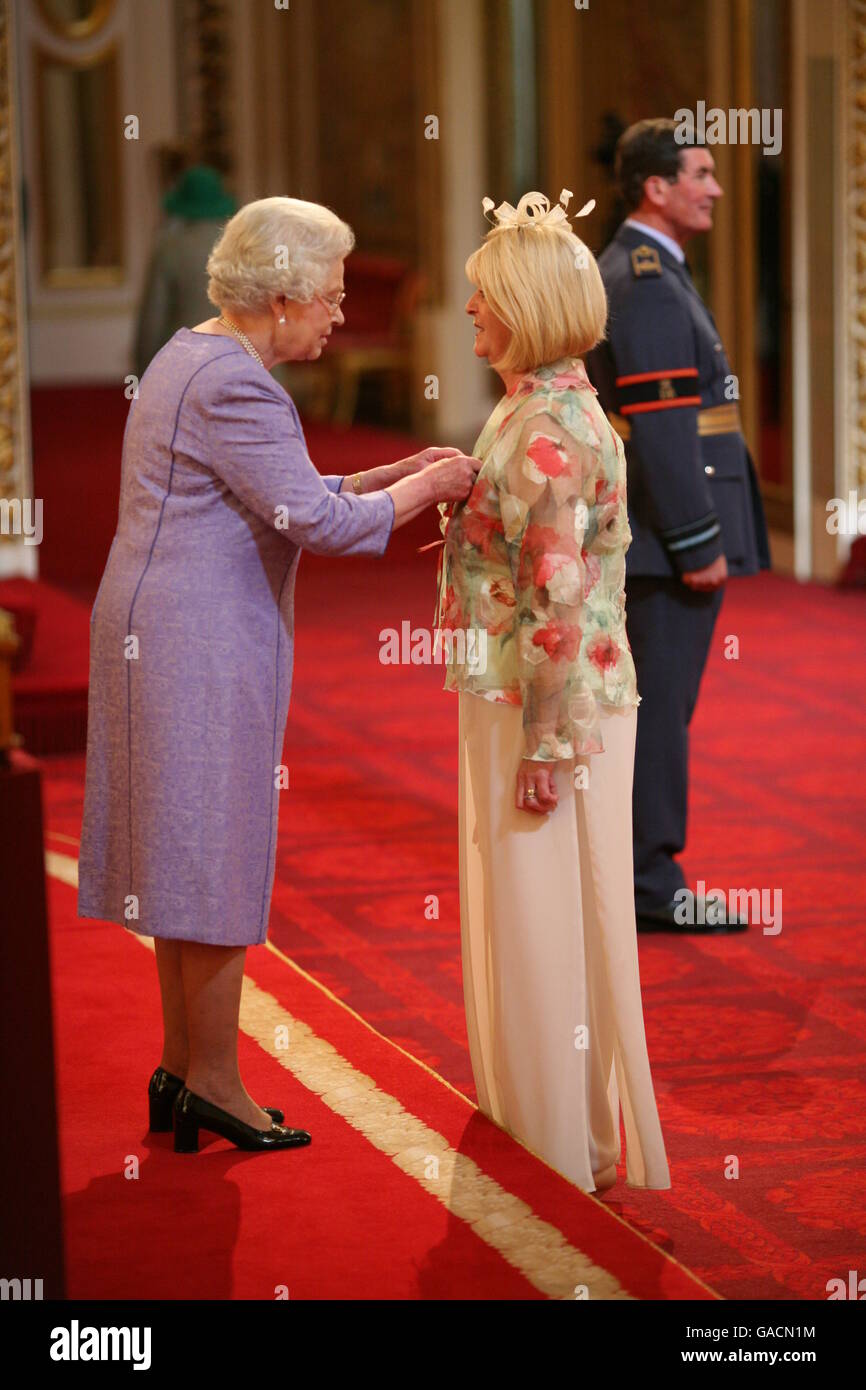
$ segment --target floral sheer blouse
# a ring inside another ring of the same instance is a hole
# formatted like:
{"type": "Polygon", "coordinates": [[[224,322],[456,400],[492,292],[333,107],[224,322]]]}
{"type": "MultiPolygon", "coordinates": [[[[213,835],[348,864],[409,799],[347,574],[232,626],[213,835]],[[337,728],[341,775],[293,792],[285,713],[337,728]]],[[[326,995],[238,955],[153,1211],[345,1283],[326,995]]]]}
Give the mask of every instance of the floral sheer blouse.
{"type": "Polygon", "coordinates": [[[623,444],[602,411],[581,359],[569,357],[524,374],[498,402],[472,450],[483,462],[470,496],[448,513],[441,503],[444,542],[436,620],[447,668],[445,687],[523,707],[524,757],[545,762],[603,750],[597,706],[635,707],[639,702],[634,666],[625,628],[625,553],[631,541],[626,505],[626,468],[623,444]]]}

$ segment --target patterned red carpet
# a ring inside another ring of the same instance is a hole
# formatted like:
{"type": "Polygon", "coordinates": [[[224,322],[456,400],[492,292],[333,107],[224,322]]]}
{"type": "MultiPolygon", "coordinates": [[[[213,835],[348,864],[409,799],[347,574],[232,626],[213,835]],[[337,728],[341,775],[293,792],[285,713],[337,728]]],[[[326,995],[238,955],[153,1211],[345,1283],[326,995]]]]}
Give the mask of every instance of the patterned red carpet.
{"type": "MultiPolygon", "coordinates": [[[[713,887],[766,889],[768,907],[782,899],[774,935],[755,925],[744,937],[686,941],[642,937],[640,951],[649,1047],[673,1177],[670,1194],[636,1193],[619,1185],[609,1203],[727,1297],[822,1298],[827,1279],[862,1268],[866,1217],[866,963],[863,896],[866,729],[866,601],[766,576],[729,585],[694,728],[692,816],[685,872],[713,887]],[[725,638],[739,637],[739,661],[724,659],[725,638]]],[[[432,583],[425,557],[399,571],[346,584],[337,566],[306,565],[299,599],[298,677],[289,741],[291,790],[284,804],[271,934],[276,943],[385,1032],[472,1095],[457,948],[455,785],[456,707],[436,670],[379,665],[376,634],[386,626],[429,624],[432,583]],[[439,921],[424,912],[431,893],[439,899],[439,921]]]]}
{"type": "Polygon", "coordinates": [[[267,947],[251,954],[241,1013],[240,1062],[248,1086],[313,1134],[312,1146],[284,1154],[250,1155],[204,1132],[198,1155],[174,1155],[171,1134],[146,1133],[145,1077],[160,1048],[158,993],[152,953],[116,925],[75,921],[75,890],[64,877],[75,862],[53,854],[50,899],[67,1292],[72,1299],[570,1299],[713,1300],[713,1294],[678,1264],[475,1112],[466,1099],[392,1045],[267,947]],[[285,1027],[289,1045],[281,1051],[274,1034],[285,1027]]]}
{"type": "MultiPolygon", "coordinates": [[[[824,1299],[827,1281],[863,1268],[866,1231],[866,953],[863,946],[866,729],[866,599],[764,576],[729,584],[694,725],[691,824],[685,871],[713,888],[766,889],[768,907],[782,900],[772,934],[757,924],[743,937],[696,941],[641,937],[640,954],[649,1050],[673,1178],[671,1193],[635,1192],[618,1183],[605,1203],[720,1293],[733,1298],[824,1299]],[[725,659],[727,637],[738,637],[739,659],[725,659]]],[[[431,625],[435,559],[414,549],[437,533],[430,517],[395,537],[392,556],[379,562],[302,560],[298,594],[295,686],[286,755],[291,781],[283,803],[270,940],[378,1030],[472,1096],[460,976],[456,846],[456,704],[435,668],[380,664],[381,630],[431,625]]],[[[83,759],[51,763],[46,791],[51,828],[75,841],[80,815],[83,759]]],[[[311,449],[323,471],[349,471],[360,464],[351,436],[326,458],[311,449]]]]}

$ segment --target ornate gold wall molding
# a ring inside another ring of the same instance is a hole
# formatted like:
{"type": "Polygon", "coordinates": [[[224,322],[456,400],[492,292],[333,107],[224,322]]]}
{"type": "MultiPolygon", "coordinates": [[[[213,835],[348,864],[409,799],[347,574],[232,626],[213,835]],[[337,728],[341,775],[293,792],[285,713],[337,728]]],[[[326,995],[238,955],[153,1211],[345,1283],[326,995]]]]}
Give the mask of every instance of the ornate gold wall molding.
{"type": "MultiPolygon", "coordinates": [[[[26,360],[21,277],[23,254],[18,204],[20,174],[17,146],[17,102],[12,0],[0,0],[0,499],[32,497],[28,408],[24,376],[26,360]]],[[[9,562],[11,548],[19,548],[28,561],[16,567],[29,572],[33,567],[34,549],[23,546],[22,537],[0,532],[0,573],[14,571],[16,566],[9,562]]]]}
{"type": "Polygon", "coordinates": [[[848,24],[846,64],[847,80],[845,85],[847,128],[845,163],[847,172],[846,209],[847,229],[846,306],[848,329],[848,446],[846,451],[849,488],[866,489],[866,0],[849,0],[847,14],[848,24]]]}

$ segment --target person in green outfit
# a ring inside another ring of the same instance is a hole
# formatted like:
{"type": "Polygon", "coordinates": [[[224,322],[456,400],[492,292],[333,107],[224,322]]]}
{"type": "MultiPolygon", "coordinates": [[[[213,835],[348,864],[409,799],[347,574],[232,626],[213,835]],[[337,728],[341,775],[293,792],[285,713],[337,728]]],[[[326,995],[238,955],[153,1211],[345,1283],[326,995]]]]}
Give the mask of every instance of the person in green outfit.
{"type": "Polygon", "coordinates": [[[225,224],[236,210],[236,202],[225,190],[219,172],[201,163],[188,168],[164,197],[162,204],[169,218],[159,232],[148,267],[136,328],[134,350],[134,370],[139,379],[157,352],[182,327],[192,327],[212,315],[212,307],[207,296],[207,277],[204,270],[209,255],[225,224]]]}

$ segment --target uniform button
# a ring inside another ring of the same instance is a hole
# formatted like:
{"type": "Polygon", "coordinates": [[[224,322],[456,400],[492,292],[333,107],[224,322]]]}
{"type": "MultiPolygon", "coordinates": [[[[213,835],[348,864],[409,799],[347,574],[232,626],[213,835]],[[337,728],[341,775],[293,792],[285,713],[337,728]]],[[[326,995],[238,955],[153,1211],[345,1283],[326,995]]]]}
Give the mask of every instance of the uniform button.
{"type": "Polygon", "coordinates": [[[709,464],[705,466],[705,473],[708,475],[713,476],[716,470],[714,466],[709,464]]]}
{"type": "Polygon", "coordinates": [[[717,353],[722,351],[722,345],[719,341],[714,344],[714,349],[717,353]]]}

